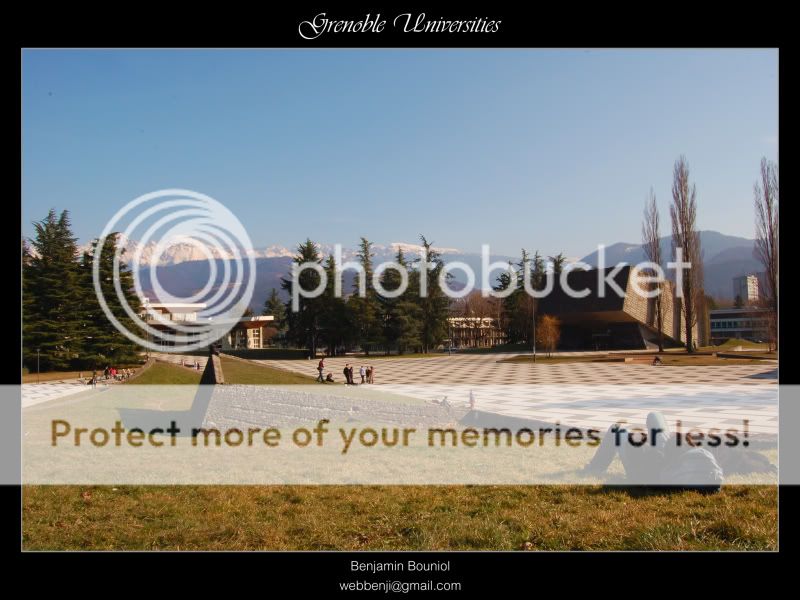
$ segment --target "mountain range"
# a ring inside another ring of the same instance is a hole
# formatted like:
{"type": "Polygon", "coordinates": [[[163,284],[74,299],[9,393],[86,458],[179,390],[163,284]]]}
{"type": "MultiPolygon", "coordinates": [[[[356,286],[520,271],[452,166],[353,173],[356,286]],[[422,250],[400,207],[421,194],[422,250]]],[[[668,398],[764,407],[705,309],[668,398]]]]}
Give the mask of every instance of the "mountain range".
{"type": "MultiPolygon", "coordinates": [[[[700,235],[703,256],[706,292],[719,299],[730,300],[733,295],[732,279],[736,276],[763,271],[763,267],[754,256],[754,239],[725,235],[715,231],[701,231],[700,235]]],[[[211,249],[207,252],[193,244],[179,241],[170,245],[157,260],[156,269],[158,280],[169,293],[182,297],[191,295],[204,285],[209,277],[211,265],[207,257],[211,255],[217,267],[217,283],[221,283],[223,264],[233,257],[211,249]]],[[[280,290],[280,280],[288,274],[294,252],[288,248],[274,245],[254,251],[256,284],[250,308],[258,312],[273,288],[280,290]]],[[[155,242],[141,246],[132,239],[122,238],[121,243],[126,249],[124,256],[131,257],[141,247],[141,259],[138,264],[142,289],[149,295],[153,292],[149,267],[154,258],[155,242]]],[[[610,266],[620,263],[634,264],[646,260],[641,244],[619,242],[605,247],[605,265],[610,266]]],[[[391,244],[373,246],[375,263],[393,259],[399,246],[409,258],[419,257],[420,245],[396,242],[391,244]]],[[[460,261],[470,266],[480,279],[481,259],[480,254],[463,252],[455,248],[437,248],[445,263],[460,261]]],[[[592,266],[598,266],[598,253],[594,251],[579,260],[592,266]]],[[[663,256],[671,256],[671,238],[665,237],[661,240],[663,256]]],[[[353,271],[345,271],[343,289],[351,289],[354,276],[353,271]]],[[[518,257],[493,255],[490,260],[505,264],[509,261],[516,262],[518,257]]],[[[344,261],[355,260],[356,250],[344,247],[342,253],[344,261]]],[[[465,278],[460,271],[454,270],[454,288],[464,284],[465,278]]],[[[325,256],[333,252],[333,245],[320,245],[320,254],[325,256]]],[[[490,273],[490,285],[499,272],[499,267],[490,273]]]]}

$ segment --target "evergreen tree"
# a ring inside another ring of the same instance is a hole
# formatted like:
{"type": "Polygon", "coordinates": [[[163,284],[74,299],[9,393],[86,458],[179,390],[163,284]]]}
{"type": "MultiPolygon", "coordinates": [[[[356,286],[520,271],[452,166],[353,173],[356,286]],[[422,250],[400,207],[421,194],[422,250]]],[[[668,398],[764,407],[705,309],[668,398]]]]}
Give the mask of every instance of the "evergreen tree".
{"type": "MultiPolygon", "coordinates": [[[[439,278],[444,267],[444,263],[439,252],[433,249],[432,244],[421,234],[420,239],[426,255],[428,264],[427,269],[420,265],[420,269],[415,272],[415,284],[422,277],[426,277],[426,296],[417,298],[420,311],[420,339],[422,352],[427,354],[441,344],[448,334],[447,320],[449,313],[449,299],[439,285],[439,278]]],[[[448,273],[446,281],[452,276],[448,273]]],[[[415,285],[416,289],[419,289],[419,285],[415,285]]]]}
{"type": "Polygon", "coordinates": [[[562,252],[557,255],[548,257],[552,264],[552,268],[553,274],[557,277],[560,275],[566,265],[566,258],[562,252]]]}
{"type": "MultiPolygon", "coordinates": [[[[517,332],[515,328],[517,308],[518,296],[514,291],[501,298],[501,326],[505,333],[508,343],[513,343],[517,342],[517,332]]],[[[513,264],[509,261],[507,269],[499,274],[497,278],[497,282],[493,288],[496,292],[504,292],[510,288],[513,282],[513,264]]]]}
{"type": "Polygon", "coordinates": [[[30,246],[24,237],[22,243],[22,318],[23,354],[23,363],[30,368],[36,368],[35,361],[35,349],[30,348],[36,327],[36,314],[38,303],[35,295],[34,274],[32,269],[33,257],[30,246]]]}
{"type": "Polygon", "coordinates": [[[120,255],[117,276],[114,272],[115,253],[117,245],[118,233],[111,233],[104,240],[102,248],[98,248],[99,240],[94,240],[89,251],[84,253],[79,264],[79,280],[83,299],[80,311],[79,336],[84,342],[84,351],[79,359],[82,367],[99,368],[109,365],[130,363],[138,360],[141,348],[116,328],[106,315],[101,306],[94,286],[93,271],[95,256],[99,254],[98,277],[100,288],[109,310],[124,328],[141,337],[145,337],[144,333],[137,328],[136,323],[128,314],[117,294],[115,287],[115,280],[118,284],[128,305],[134,314],[139,314],[141,309],[140,300],[134,290],[133,274],[124,261],[124,249],[120,255]]]}
{"type": "MultiPolygon", "coordinates": [[[[312,355],[316,354],[319,334],[320,318],[323,306],[323,300],[321,296],[310,298],[299,296],[299,311],[292,311],[291,302],[294,280],[281,278],[282,289],[288,292],[290,300],[286,306],[286,323],[287,329],[286,336],[289,341],[301,347],[306,347],[311,351],[312,355]]],[[[316,244],[309,239],[298,246],[293,262],[297,265],[309,262],[320,264],[321,260],[316,244]]],[[[316,289],[320,282],[319,273],[310,269],[306,269],[300,274],[298,282],[300,289],[308,291],[316,289]]]]}
{"type": "Polygon", "coordinates": [[[516,285],[514,291],[502,299],[501,306],[501,325],[504,330],[509,343],[528,343],[532,340],[533,317],[536,300],[525,290],[524,283],[527,274],[532,289],[537,290],[543,289],[545,281],[545,270],[544,261],[537,250],[532,258],[523,247],[520,261],[516,263],[509,262],[508,269],[499,275],[494,290],[499,291],[507,290],[513,281],[512,271],[516,272],[516,285]]]}
{"type": "Polygon", "coordinates": [[[320,316],[320,339],[325,343],[328,356],[336,356],[338,349],[348,346],[354,339],[353,315],[350,303],[335,295],[335,278],[340,275],[334,256],[330,254],[324,266],[327,277],[327,285],[324,293],[320,316]]]}
{"type": "Polygon", "coordinates": [[[23,361],[30,368],[35,368],[39,351],[41,370],[61,370],[69,368],[82,349],[83,339],[79,337],[79,313],[82,297],[78,283],[77,242],[72,233],[68,210],[63,211],[59,217],[52,208],[46,218],[34,224],[36,235],[30,242],[32,247],[23,249],[23,361]]]}
{"type": "MultiPolygon", "coordinates": [[[[417,349],[420,345],[420,329],[421,311],[414,293],[419,289],[409,285],[405,292],[399,296],[391,298],[379,296],[378,300],[380,308],[380,320],[382,327],[383,338],[387,355],[391,347],[395,347],[399,355],[410,349],[417,349]]],[[[388,292],[393,292],[401,286],[401,277],[396,269],[386,269],[381,275],[381,287],[388,292]]],[[[408,271],[409,264],[399,247],[394,261],[408,271]]]]}
{"type": "Polygon", "coordinates": [[[279,295],[277,289],[273,288],[265,303],[262,315],[268,316],[270,315],[274,317],[273,323],[279,334],[285,330],[286,308],[279,295]]]}
{"type": "Polygon", "coordinates": [[[360,284],[358,276],[354,283],[354,294],[350,297],[348,304],[354,316],[358,342],[365,353],[369,354],[370,346],[379,342],[381,335],[379,316],[379,305],[376,291],[373,284],[372,243],[363,236],[360,241],[357,257],[363,270],[365,282],[363,298],[360,294],[360,284]]]}

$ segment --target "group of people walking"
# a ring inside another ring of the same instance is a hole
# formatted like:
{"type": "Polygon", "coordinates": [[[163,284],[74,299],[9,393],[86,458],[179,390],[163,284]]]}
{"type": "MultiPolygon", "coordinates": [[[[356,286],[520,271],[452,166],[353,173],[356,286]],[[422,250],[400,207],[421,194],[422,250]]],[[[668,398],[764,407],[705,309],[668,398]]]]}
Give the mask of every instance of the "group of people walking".
{"type": "MultiPolygon", "coordinates": [[[[375,368],[371,365],[366,366],[361,365],[359,370],[360,384],[373,384],[375,368]]],[[[318,373],[317,381],[322,383],[329,382],[335,382],[332,373],[328,372],[326,377],[325,372],[324,357],[319,362],[317,367],[318,373]]],[[[343,373],[346,385],[358,385],[354,379],[354,367],[348,362],[343,369],[343,373]]]]}
{"type": "Polygon", "coordinates": [[[133,369],[126,368],[118,369],[112,366],[105,366],[102,376],[98,375],[97,370],[93,371],[91,379],[86,383],[95,388],[100,379],[106,381],[110,380],[115,381],[124,381],[130,378],[134,373],[133,369]]]}

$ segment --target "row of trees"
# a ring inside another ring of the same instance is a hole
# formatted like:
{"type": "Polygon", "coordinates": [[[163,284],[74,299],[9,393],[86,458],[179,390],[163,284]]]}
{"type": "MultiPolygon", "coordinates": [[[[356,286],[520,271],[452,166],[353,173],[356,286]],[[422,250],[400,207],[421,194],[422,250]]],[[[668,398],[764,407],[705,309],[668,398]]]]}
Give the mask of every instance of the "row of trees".
{"type": "MultiPolygon", "coordinates": [[[[545,260],[537,250],[532,257],[523,247],[520,260],[516,263],[509,263],[508,269],[499,275],[493,289],[503,296],[500,300],[499,323],[505,334],[508,343],[519,343],[530,344],[538,325],[534,327],[533,317],[539,313],[536,301],[524,288],[526,273],[532,289],[539,291],[544,290],[548,273],[545,260]],[[511,273],[516,273],[516,279],[511,273]],[[513,285],[513,291],[508,291],[513,285]]],[[[567,265],[567,260],[562,252],[557,255],[547,257],[550,267],[549,271],[553,277],[558,278],[567,265]]],[[[540,343],[539,335],[536,333],[536,341],[540,343]]]]}
{"type": "MultiPolygon", "coordinates": [[[[683,273],[680,306],[682,315],[687,351],[692,353],[696,347],[695,328],[704,319],[704,329],[708,333],[708,321],[709,299],[704,290],[703,259],[699,233],[696,222],[697,208],[695,185],[690,182],[690,172],[686,157],[682,156],[675,162],[673,170],[672,201],[670,206],[672,259],[677,260],[679,252],[682,261],[691,263],[691,268],[683,273]]],[[[764,267],[764,278],[763,303],[770,310],[769,323],[770,341],[777,347],[778,257],[778,179],[777,166],[765,158],[761,162],[760,180],[754,186],[756,225],[755,253],[764,267]]],[[[651,190],[645,206],[642,228],[642,244],[647,259],[663,268],[666,260],[662,255],[659,211],[655,193],[651,190]]],[[[660,293],[655,299],[655,316],[659,333],[659,350],[663,350],[664,302],[660,293]]],[[[654,281],[651,286],[660,289],[663,284],[654,281]]]]}
{"type": "MultiPolygon", "coordinates": [[[[681,281],[681,298],[674,300],[680,302],[687,351],[692,353],[695,349],[698,341],[695,336],[699,315],[706,313],[703,279],[703,257],[699,232],[696,223],[697,208],[696,195],[696,187],[690,180],[690,169],[685,157],[681,155],[673,166],[672,201],[670,206],[672,259],[692,264],[690,268],[682,272],[681,281]]],[[[665,268],[665,258],[662,254],[661,242],[660,219],[655,192],[651,189],[645,207],[642,228],[642,247],[649,262],[665,268]]],[[[654,299],[655,323],[659,333],[658,341],[659,351],[664,351],[664,318],[665,304],[663,300],[663,283],[656,281],[650,284],[652,289],[660,291],[654,299]]]]}
{"type": "MultiPolygon", "coordinates": [[[[429,353],[446,339],[448,330],[449,299],[437,284],[444,265],[440,254],[424,236],[419,236],[429,264],[427,270],[419,268],[419,259],[408,259],[400,248],[394,259],[396,263],[409,269],[409,283],[405,292],[394,298],[378,293],[373,284],[373,261],[372,242],[361,237],[357,259],[365,274],[365,283],[362,295],[358,275],[355,280],[350,294],[345,297],[336,293],[336,280],[343,275],[333,255],[321,257],[317,245],[310,239],[299,245],[293,260],[295,264],[314,263],[321,265],[327,277],[327,286],[323,293],[315,298],[300,297],[299,310],[293,312],[289,303],[281,307],[275,289],[265,304],[265,313],[276,315],[279,328],[284,328],[287,341],[310,349],[313,354],[323,345],[332,356],[341,350],[358,346],[367,354],[377,348],[400,353],[413,352],[429,353]],[[427,290],[426,297],[419,293],[422,276],[427,290]]],[[[281,287],[292,298],[295,284],[304,290],[315,290],[320,283],[320,275],[315,270],[302,271],[296,283],[291,277],[282,279],[281,287]]],[[[382,271],[379,279],[382,289],[390,293],[401,287],[401,276],[395,268],[382,271]]]]}
{"type": "MultiPolygon", "coordinates": [[[[22,258],[23,364],[30,369],[52,370],[101,368],[109,364],[123,364],[137,361],[140,348],[118,331],[103,313],[94,289],[92,272],[94,256],[98,249],[97,239],[86,252],[81,253],[72,232],[68,210],[58,214],[52,209],[45,219],[35,223],[35,237],[22,241],[22,258]]],[[[100,285],[110,310],[123,324],[132,329],[134,324],[123,309],[114,289],[114,256],[116,233],[105,239],[99,267],[100,285]]],[[[133,290],[133,279],[129,270],[120,264],[119,282],[131,307],[138,312],[139,302],[133,290]]]]}

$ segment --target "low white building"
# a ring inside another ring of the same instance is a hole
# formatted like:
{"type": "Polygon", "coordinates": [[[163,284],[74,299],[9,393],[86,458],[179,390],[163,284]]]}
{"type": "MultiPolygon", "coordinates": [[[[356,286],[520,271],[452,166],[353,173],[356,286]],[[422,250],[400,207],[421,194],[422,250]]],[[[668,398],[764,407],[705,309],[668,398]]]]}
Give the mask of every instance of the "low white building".
{"type": "MultiPolygon", "coordinates": [[[[151,327],[166,334],[178,335],[182,337],[181,344],[157,335],[151,335],[150,339],[165,349],[177,345],[191,343],[192,331],[181,331],[171,326],[174,322],[175,325],[204,327],[212,322],[206,317],[199,316],[208,306],[204,303],[159,303],[143,300],[141,304],[140,317],[151,327]]],[[[220,340],[223,350],[244,349],[258,349],[265,348],[268,341],[274,334],[274,317],[272,315],[243,317],[237,320],[214,319],[215,326],[231,328],[220,340]]]]}

